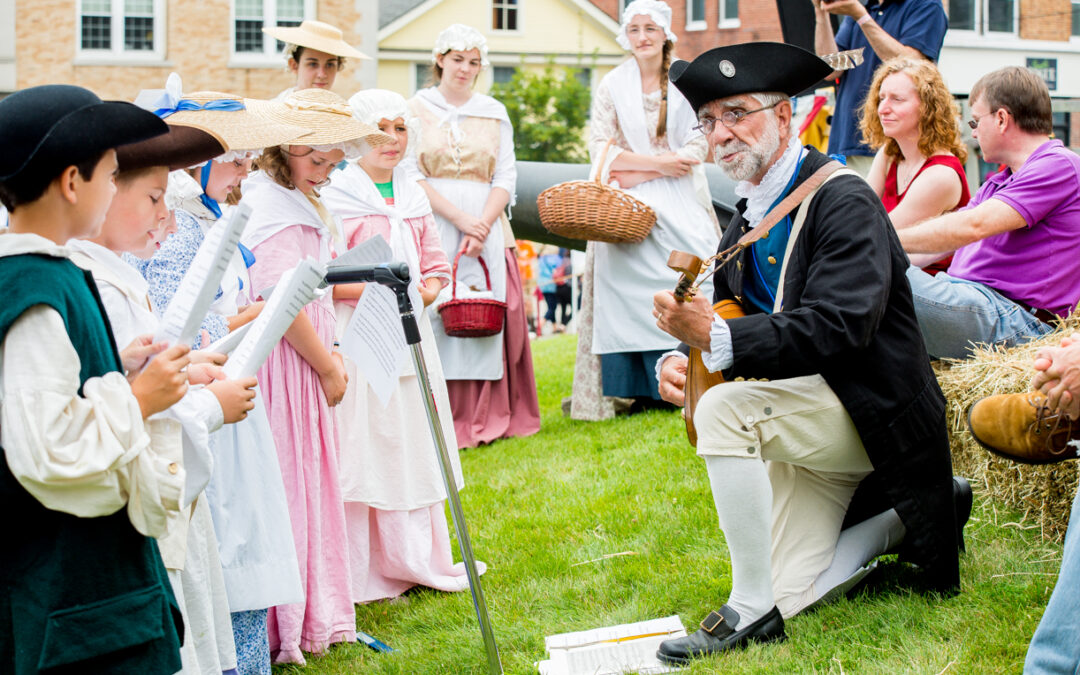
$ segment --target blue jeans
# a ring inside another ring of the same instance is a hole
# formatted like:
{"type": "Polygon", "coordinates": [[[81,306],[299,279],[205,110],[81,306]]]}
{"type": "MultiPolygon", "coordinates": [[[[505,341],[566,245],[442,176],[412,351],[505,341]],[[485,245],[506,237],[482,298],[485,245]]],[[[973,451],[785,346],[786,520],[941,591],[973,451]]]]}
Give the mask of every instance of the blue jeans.
{"type": "Polygon", "coordinates": [[[1052,327],[1042,322],[1031,313],[991,288],[982,284],[952,277],[944,273],[932,276],[912,265],[907,273],[913,296],[916,315],[929,355],[940,358],[965,358],[970,356],[971,343],[1001,344],[1010,346],[1036,338],[1051,331],[1052,327]]]}
{"type": "Polygon", "coordinates": [[[1027,652],[1024,670],[1025,675],[1058,674],[1073,675],[1080,672],[1080,531],[1080,491],[1073,504],[1065,541],[1061,566],[1057,583],[1027,652]]]}

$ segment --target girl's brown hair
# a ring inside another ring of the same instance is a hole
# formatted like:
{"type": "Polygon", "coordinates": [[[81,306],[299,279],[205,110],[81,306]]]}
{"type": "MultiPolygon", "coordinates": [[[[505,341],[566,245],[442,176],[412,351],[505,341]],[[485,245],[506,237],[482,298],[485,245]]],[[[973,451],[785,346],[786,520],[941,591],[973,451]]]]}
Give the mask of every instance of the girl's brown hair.
{"type": "Polygon", "coordinates": [[[666,123],[668,104],[667,98],[668,94],[668,74],[672,59],[673,45],[672,40],[667,40],[663,46],[660,79],[661,102],[656,133],[657,139],[663,138],[666,133],[666,123]]]}
{"type": "Polygon", "coordinates": [[[296,188],[292,181],[291,172],[288,163],[288,156],[280,146],[273,146],[265,149],[262,153],[253,163],[253,168],[262,171],[279,185],[288,189],[296,188]]]}
{"type": "Polygon", "coordinates": [[[886,136],[877,113],[880,91],[884,79],[894,74],[904,73],[910,78],[920,99],[919,132],[918,149],[926,158],[942,150],[948,151],[963,163],[967,160],[968,151],[962,140],[959,109],[947,88],[937,67],[928,60],[899,57],[884,62],[876,71],[860,115],[860,128],[865,142],[875,151],[884,147],[886,156],[893,161],[904,158],[896,141],[886,136]]]}

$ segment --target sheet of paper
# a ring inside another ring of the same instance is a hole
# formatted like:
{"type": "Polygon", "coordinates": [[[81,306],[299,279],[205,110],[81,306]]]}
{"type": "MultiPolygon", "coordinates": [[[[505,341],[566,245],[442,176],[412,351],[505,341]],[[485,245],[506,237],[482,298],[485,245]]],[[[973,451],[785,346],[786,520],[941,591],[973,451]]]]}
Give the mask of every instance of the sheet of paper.
{"type": "Polygon", "coordinates": [[[216,296],[222,278],[236,249],[241,235],[251,213],[251,206],[240,205],[225,222],[219,222],[206,236],[163,315],[154,338],[155,342],[164,341],[170,344],[191,344],[198,334],[200,326],[216,296]]]}
{"type": "Polygon", "coordinates": [[[397,387],[407,349],[407,345],[395,295],[389,288],[375,283],[368,283],[358,301],[356,308],[341,339],[341,351],[353,361],[384,407],[397,387]]]}
{"type": "Polygon", "coordinates": [[[328,264],[328,268],[334,268],[385,262],[391,261],[393,255],[391,247],[381,235],[377,235],[361,243],[334,259],[328,264]]]}
{"type": "Polygon", "coordinates": [[[207,346],[204,350],[210,352],[228,355],[232,353],[252,326],[252,322],[249,322],[207,346]]]}
{"type": "Polygon", "coordinates": [[[229,378],[253,377],[287,330],[296,316],[316,295],[315,291],[325,275],[325,266],[313,259],[309,258],[302,261],[295,267],[282,275],[259,315],[251,324],[250,329],[233,352],[223,368],[229,378]]]}
{"type": "Polygon", "coordinates": [[[551,636],[544,640],[551,659],[537,663],[539,671],[547,675],[617,675],[623,673],[635,673],[648,674],[673,672],[677,670],[660,662],[655,655],[661,641],[685,636],[686,632],[678,616],[674,615],[666,618],[551,636]]]}

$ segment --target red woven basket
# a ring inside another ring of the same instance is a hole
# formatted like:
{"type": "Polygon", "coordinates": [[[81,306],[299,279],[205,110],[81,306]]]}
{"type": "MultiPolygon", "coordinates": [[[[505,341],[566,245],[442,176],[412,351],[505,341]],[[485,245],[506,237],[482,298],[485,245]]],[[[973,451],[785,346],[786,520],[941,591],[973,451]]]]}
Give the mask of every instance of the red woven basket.
{"type": "MultiPolygon", "coordinates": [[[[459,251],[455,257],[452,273],[452,299],[441,304],[438,309],[446,334],[453,337],[484,337],[497,334],[502,331],[507,303],[492,299],[478,298],[456,299],[456,290],[457,270],[462,251],[459,251]]],[[[488,292],[492,288],[488,269],[482,256],[478,260],[483,270],[488,292]]]]}

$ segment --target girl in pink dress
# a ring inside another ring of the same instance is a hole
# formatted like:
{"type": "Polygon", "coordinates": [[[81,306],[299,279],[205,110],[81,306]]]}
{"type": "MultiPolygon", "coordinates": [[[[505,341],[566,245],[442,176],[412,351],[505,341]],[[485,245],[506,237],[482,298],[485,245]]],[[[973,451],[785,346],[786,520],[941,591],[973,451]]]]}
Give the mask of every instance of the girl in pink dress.
{"type": "MultiPolygon", "coordinates": [[[[353,600],[360,603],[396,596],[416,584],[447,591],[462,591],[469,586],[463,564],[454,565],[444,510],[446,494],[420,388],[411,363],[403,367],[396,389],[384,406],[350,360],[346,359],[349,387],[338,413],[341,446],[341,472],[352,574],[353,600]]],[[[431,324],[424,310],[449,281],[451,272],[425,190],[399,166],[419,123],[408,111],[404,97],[386,90],[364,90],[349,100],[354,116],[390,135],[395,140],[372,150],[337,175],[322,197],[333,214],[341,219],[348,248],[380,235],[391,246],[393,260],[408,262],[414,285],[411,295],[420,329],[430,381],[458,487],[463,485],[447,388],[431,324]]],[[[352,316],[366,285],[335,286],[340,334],[352,316]]]]}
{"type": "MultiPolygon", "coordinates": [[[[332,411],[345,394],[346,376],[341,357],[334,352],[335,316],[329,293],[304,307],[260,370],[258,378],[277,449],[290,515],[302,582],[306,593],[305,603],[272,607],[268,618],[269,646],[275,662],[305,663],[302,651],[319,653],[335,642],[355,642],[355,617],[350,588],[350,572],[338,468],[338,439],[332,411]]],[[[360,154],[365,146],[361,139],[384,143],[387,137],[353,119],[344,99],[331,92],[311,88],[293,93],[280,103],[248,101],[250,111],[316,131],[302,139],[309,144],[267,148],[257,162],[260,170],[245,182],[243,200],[254,208],[241,242],[255,253],[255,262],[249,270],[252,287],[258,292],[277,284],[283,274],[308,257],[328,263],[337,235],[333,221],[318,199],[318,187],[325,185],[332,168],[347,157],[360,154]]]]}

